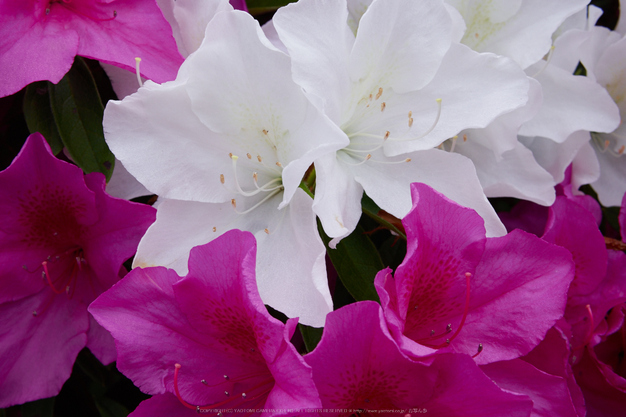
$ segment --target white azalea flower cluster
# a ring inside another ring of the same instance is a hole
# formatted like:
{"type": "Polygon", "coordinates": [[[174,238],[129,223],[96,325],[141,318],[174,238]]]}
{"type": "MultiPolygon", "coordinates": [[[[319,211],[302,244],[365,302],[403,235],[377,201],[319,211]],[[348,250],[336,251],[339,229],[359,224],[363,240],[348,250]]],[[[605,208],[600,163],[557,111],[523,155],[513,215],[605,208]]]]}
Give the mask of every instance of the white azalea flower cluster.
{"type": "Polygon", "coordinates": [[[583,0],[301,0],[278,10],[272,21],[262,28],[249,14],[231,9],[226,0],[199,2],[178,0],[173,10],[178,44],[186,59],[175,80],[161,85],[148,81],[137,92],[107,106],[104,121],[105,137],[113,153],[142,185],[159,196],[157,220],[140,243],[134,266],[164,265],[186,275],[189,250],[234,228],[250,231],[258,238],[257,278],[262,301],[307,325],[321,326],[332,305],[325,272],[325,248],[319,236],[316,216],[333,245],[353,232],[361,215],[361,201],[364,192],[382,209],[401,219],[411,209],[410,183],[424,182],[458,203],[475,210],[484,218],[488,237],[507,233],[486,197],[516,197],[547,205],[554,203],[554,186],[563,180],[566,168],[573,163],[574,184],[593,183],[606,204],[618,204],[626,189],[626,168],[621,156],[626,145],[626,130],[618,126],[626,87],[624,42],[619,35],[593,26],[599,14],[583,0]],[[203,42],[198,46],[198,28],[206,25],[203,42]],[[573,75],[581,62],[588,76],[573,75]]]}

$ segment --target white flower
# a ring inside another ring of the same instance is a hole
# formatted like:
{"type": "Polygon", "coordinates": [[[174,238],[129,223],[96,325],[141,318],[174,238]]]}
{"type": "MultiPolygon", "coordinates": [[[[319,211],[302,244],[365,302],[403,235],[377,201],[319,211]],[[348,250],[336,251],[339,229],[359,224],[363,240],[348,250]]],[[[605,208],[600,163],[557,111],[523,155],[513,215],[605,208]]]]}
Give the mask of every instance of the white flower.
{"type": "MultiPolygon", "coordinates": [[[[555,200],[554,185],[563,180],[565,169],[585,143],[580,133],[585,130],[589,141],[589,131],[612,131],[617,123],[616,112],[608,94],[592,79],[572,75],[579,61],[567,56],[570,48],[563,40],[569,38],[571,31],[565,29],[587,24],[586,13],[587,0],[557,0],[548,2],[535,0],[445,0],[456,7],[465,20],[467,28],[461,41],[479,51],[487,51],[505,55],[518,62],[532,80],[531,85],[540,86],[540,99],[535,100],[534,108],[521,109],[498,119],[486,129],[462,133],[468,140],[456,147],[456,151],[471,158],[475,165],[486,194],[491,197],[507,196],[527,199],[548,206],[555,200]],[[516,123],[503,124],[505,116],[509,122],[515,121],[517,115],[516,123]],[[557,34],[564,35],[557,38],[553,49],[552,43],[557,34]],[[488,149],[492,149],[495,154],[489,154],[488,149]]],[[[592,20],[597,14],[592,10],[592,20]]]]}
{"type": "Polygon", "coordinates": [[[327,285],[324,260],[325,249],[318,235],[310,198],[298,187],[306,171],[315,159],[345,146],[348,142],[344,135],[312,105],[291,78],[289,58],[271,46],[254,20],[246,13],[232,11],[218,13],[208,25],[204,42],[183,64],[175,81],[159,85],[148,82],[136,93],[119,102],[110,103],[105,111],[104,126],[107,142],[116,156],[133,175],[152,192],[159,195],[157,219],[140,244],[134,266],[164,265],[173,268],[180,274],[186,274],[189,250],[235,228],[254,232],[259,246],[257,276],[260,294],[264,301],[291,317],[298,316],[304,324],[323,326],[325,315],[333,308],[327,285]]]}
{"type": "Polygon", "coordinates": [[[404,217],[411,207],[409,183],[424,182],[461,204],[475,209],[484,217],[489,236],[504,234],[505,230],[483,193],[471,161],[463,156],[435,149],[462,129],[484,127],[497,116],[523,106],[528,98],[529,84],[521,69],[510,60],[489,54],[479,54],[453,41],[456,34],[448,8],[440,1],[398,0],[353,1],[347,4],[345,0],[301,0],[279,10],[274,17],[273,25],[292,59],[294,79],[343,131],[351,143],[334,155],[327,155],[315,161],[317,181],[314,209],[329,236],[339,239],[353,231],[361,213],[360,203],[363,190],[383,209],[398,217],[404,217]]]}

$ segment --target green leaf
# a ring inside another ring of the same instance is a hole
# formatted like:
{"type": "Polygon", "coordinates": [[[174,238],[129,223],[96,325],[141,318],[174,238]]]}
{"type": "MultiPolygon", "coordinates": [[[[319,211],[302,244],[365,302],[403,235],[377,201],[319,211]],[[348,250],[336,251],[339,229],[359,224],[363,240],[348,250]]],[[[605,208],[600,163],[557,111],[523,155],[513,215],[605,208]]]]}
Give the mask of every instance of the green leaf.
{"type": "Polygon", "coordinates": [[[318,220],[318,228],[321,237],[325,245],[329,256],[338,274],[340,280],[348,291],[356,301],[369,300],[373,300],[379,302],[379,298],[374,286],[374,279],[377,273],[384,268],[381,258],[370,238],[365,234],[363,228],[358,226],[352,234],[340,241],[337,245],[336,249],[330,249],[328,245],[331,239],[326,235],[318,220]]]}
{"type": "Polygon", "coordinates": [[[277,10],[277,9],[297,0],[247,0],[247,6],[250,14],[255,15],[269,12],[277,10]]]}
{"type": "Polygon", "coordinates": [[[30,84],[26,89],[23,106],[24,115],[28,128],[31,133],[39,132],[45,137],[53,152],[56,156],[63,148],[63,144],[51,108],[48,82],[41,81],[30,84]]]}
{"type": "Polygon", "coordinates": [[[39,400],[23,404],[20,409],[22,417],[52,417],[53,415],[55,398],[53,397],[39,400]]]}
{"type": "Polygon", "coordinates": [[[54,118],[62,141],[74,162],[86,172],[102,172],[109,181],[112,173],[115,160],[105,141],[102,127],[103,107],[96,85],[89,69],[81,58],[77,57],[71,69],[61,81],[56,85],[49,83],[50,101],[54,118]]]}
{"type": "Polygon", "coordinates": [[[317,328],[302,324],[298,324],[299,329],[302,335],[303,339],[307,352],[313,351],[321,339],[323,331],[323,328],[317,328]]]}
{"type": "Polygon", "coordinates": [[[380,216],[379,214],[381,210],[373,200],[368,196],[364,192],[361,203],[363,211],[366,215],[374,220],[379,224],[385,228],[389,229],[395,233],[401,238],[406,241],[406,236],[404,232],[395,226],[391,223],[380,216]]]}

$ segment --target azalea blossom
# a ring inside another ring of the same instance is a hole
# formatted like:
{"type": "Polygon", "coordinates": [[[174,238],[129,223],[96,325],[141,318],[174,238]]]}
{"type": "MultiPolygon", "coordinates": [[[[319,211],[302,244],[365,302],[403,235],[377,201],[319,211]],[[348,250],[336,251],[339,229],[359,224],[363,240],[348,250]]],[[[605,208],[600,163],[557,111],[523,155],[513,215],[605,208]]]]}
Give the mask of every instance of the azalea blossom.
{"type": "MultiPolygon", "coordinates": [[[[572,254],[576,265],[575,277],[569,289],[564,321],[558,324],[559,330],[568,336],[569,359],[573,366],[573,372],[585,398],[587,406],[587,415],[620,415],[614,411],[622,408],[626,402],[626,374],[620,364],[620,353],[624,348],[623,338],[624,310],[626,299],[626,254],[617,250],[607,249],[605,239],[598,229],[599,207],[596,201],[587,196],[576,196],[572,194],[571,185],[566,182],[558,187],[559,195],[554,205],[548,209],[540,209],[528,204],[516,208],[504,219],[508,227],[532,227],[543,239],[567,248],[572,254]]],[[[620,227],[624,229],[622,216],[620,227]]]]}
{"type": "Polygon", "coordinates": [[[55,395],[69,376],[78,352],[86,346],[106,365],[115,359],[115,348],[110,334],[96,323],[87,311],[87,306],[102,292],[118,281],[125,271],[122,264],[134,254],[140,238],[154,219],[155,210],[151,207],[109,197],[104,191],[105,180],[101,173],[92,173],[85,176],[79,168],[55,158],[41,134],[33,134],[27,140],[23,148],[10,167],[0,173],[1,212],[0,243],[0,315],[4,318],[0,322],[0,371],[0,408],[55,395]]]}
{"type": "Polygon", "coordinates": [[[93,59],[134,70],[136,57],[142,58],[142,75],[159,83],[173,78],[182,61],[175,44],[171,30],[154,0],[108,0],[1,0],[0,5],[0,25],[3,35],[0,41],[0,71],[3,75],[3,81],[0,87],[0,97],[13,94],[34,81],[47,80],[56,83],[68,72],[76,55],[93,59]]]}
{"type": "Polygon", "coordinates": [[[403,220],[408,242],[406,257],[393,276],[389,268],[378,273],[375,282],[390,330],[402,350],[412,357],[420,357],[441,349],[475,356],[475,361],[480,364],[517,358],[531,351],[564,313],[568,288],[574,273],[570,254],[565,250],[521,231],[515,231],[500,238],[486,238],[482,219],[472,210],[459,206],[423,184],[413,184],[411,188],[414,202],[414,208],[403,220]]]}
{"type": "Polygon", "coordinates": [[[264,301],[291,317],[299,317],[303,323],[320,326],[332,306],[326,279],[324,259],[325,249],[319,237],[311,200],[299,186],[305,173],[314,160],[347,144],[347,138],[311,104],[292,80],[288,57],[271,47],[250,15],[239,11],[217,13],[207,26],[205,40],[198,50],[185,61],[175,81],[159,85],[148,82],[139,91],[120,102],[110,102],[105,110],[104,129],[107,142],[115,155],[146,188],[159,196],[157,221],[140,243],[134,266],[167,265],[183,275],[187,272],[187,258],[191,248],[207,242],[233,228],[253,232],[259,242],[258,278],[260,295],[264,301]]]}
{"type": "MultiPolygon", "coordinates": [[[[611,32],[605,28],[595,27],[587,31],[580,31],[573,35],[579,35],[570,42],[572,49],[576,48],[574,56],[579,57],[586,69],[588,77],[594,79],[604,88],[615,102],[622,120],[626,115],[626,78],[624,74],[626,70],[626,60],[624,56],[626,49],[626,39],[615,32],[611,32]]],[[[621,122],[614,131],[595,131],[592,135],[591,146],[581,149],[580,154],[597,161],[597,176],[591,180],[582,183],[591,183],[601,202],[608,206],[619,206],[621,202],[620,198],[626,191],[626,159],[622,156],[626,149],[626,128],[621,122]]],[[[577,175],[581,168],[585,169],[585,164],[578,161],[574,165],[574,170],[577,175]]]]}
{"type": "Polygon", "coordinates": [[[97,320],[113,334],[118,351],[117,367],[145,392],[154,396],[140,405],[132,416],[175,415],[179,416],[200,413],[219,413],[229,409],[270,409],[267,415],[287,415],[287,409],[320,408],[320,400],[311,375],[311,370],[289,341],[294,331],[297,320],[291,319],[284,324],[270,316],[259,295],[255,280],[255,238],[248,232],[230,231],[214,241],[192,249],[189,259],[189,273],[182,279],[174,271],[161,267],[134,269],[117,285],[97,299],[89,308],[97,320]]]}
{"type": "Polygon", "coordinates": [[[518,66],[505,58],[476,53],[454,41],[453,17],[441,1],[372,1],[360,18],[355,5],[345,1],[301,0],[278,10],[273,20],[273,25],[291,57],[295,80],[350,140],[349,145],[337,152],[317,159],[315,163],[317,179],[314,209],[329,236],[336,238],[334,242],[352,232],[361,215],[360,202],[364,191],[383,209],[397,217],[402,218],[410,209],[409,183],[417,181],[427,183],[459,203],[477,209],[485,219],[489,235],[502,235],[504,230],[483,193],[470,160],[435,148],[465,128],[484,127],[497,116],[522,106],[527,102],[529,86],[526,77],[518,66]]]}
{"type": "Polygon", "coordinates": [[[593,9],[588,22],[586,16],[587,0],[542,2],[534,0],[462,1],[448,0],[463,17],[465,25],[461,42],[478,51],[499,53],[513,59],[523,68],[530,79],[534,97],[539,96],[533,108],[528,106],[524,111],[517,110],[499,118],[487,128],[461,132],[462,139],[453,150],[471,158],[477,168],[478,175],[487,195],[491,197],[517,197],[550,206],[554,201],[554,186],[563,180],[563,173],[581,148],[589,142],[589,131],[611,132],[619,121],[615,107],[606,93],[593,79],[573,75],[578,63],[567,56],[570,48],[559,38],[577,25],[593,25],[599,16],[593,9]]]}
{"type": "Polygon", "coordinates": [[[425,413],[436,416],[477,416],[492,415],[527,416],[531,408],[531,402],[528,397],[507,393],[500,389],[483,374],[469,356],[457,354],[438,354],[423,363],[412,361],[402,354],[389,333],[380,306],[373,302],[365,301],[349,305],[329,313],[321,340],[314,351],[305,356],[306,362],[312,367],[313,377],[320,393],[323,407],[328,410],[324,415],[348,416],[357,413],[375,412],[382,415],[391,416],[403,411],[409,413],[425,413]]]}

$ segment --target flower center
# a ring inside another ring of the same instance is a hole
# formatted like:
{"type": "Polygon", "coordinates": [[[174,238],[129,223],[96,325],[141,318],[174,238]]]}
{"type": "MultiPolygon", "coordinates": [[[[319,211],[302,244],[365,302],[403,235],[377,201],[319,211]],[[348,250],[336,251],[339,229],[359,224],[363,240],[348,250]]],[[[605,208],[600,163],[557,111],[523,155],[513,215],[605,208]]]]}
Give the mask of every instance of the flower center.
{"type": "Polygon", "coordinates": [[[241,196],[248,200],[252,199],[257,200],[252,206],[242,211],[238,210],[236,197],[230,200],[233,207],[238,214],[245,214],[252,211],[270,199],[284,190],[282,179],[282,174],[283,166],[278,160],[274,166],[268,165],[259,154],[255,158],[249,153],[246,154],[248,168],[258,169],[254,171],[247,177],[240,178],[238,172],[238,165],[239,157],[230,153],[229,156],[231,158],[233,171],[232,177],[228,178],[230,184],[226,184],[227,178],[224,174],[220,174],[220,181],[230,192],[241,196]],[[254,197],[264,195],[260,200],[254,197]],[[258,185],[260,181],[263,185],[258,185]],[[259,180],[261,174],[262,180],[259,180]]]}
{"type": "MultiPolygon", "coordinates": [[[[452,323],[448,324],[443,332],[437,334],[435,330],[431,330],[430,336],[414,339],[416,342],[428,347],[435,349],[443,348],[449,346],[452,341],[457,337],[463,327],[469,311],[470,293],[470,281],[472,274],[468,272],[465,274],[466,282],[466,287],[464,307],[462,317],[460,322],[453,334],[449,336],[452,332],[452,323]],[[439,342],[442,338],[446,338],[443,342],[439,342]]],[[[410,322],[410,316],[414,314],[418,309],[419,311],[418,305],[414,305],[414,307],[407,312],[407,322],[410,322]]],[[[478,354],[482,349],[482,345],[480,345],[478,354]]]]}
{"type": "Polygon", "coordinates": [[[409,162],[410,158],[396,161],[383,160],[372,157],[377,151],[382,158],[387,159],[380,151],[387,141],[396,141],[400,142],[418,140],[426,136],[434,130],[438,123],[441,113],[441,99],[436,99],[437,113],[433,122],[424,132],[417,134],[413,132],[414,118],[413,111],[401,112],[394,108],[393,103],[395,94],[389,89],[378,88],[370,93],[363,96],[356,105],[357,107],[349,121],[341,127],[350,139],[350,145],[338,152],[342,161],[349,165],[360,165],[368,161],[382,163],[400,163],[409,162]],[[395,128],[382,129],[381,122],[381,114],[387,112],[393,113],[384,119],[390,124],[395,128]]]}
{"type": "Polygon", "coordinates": [[[259,408],[264,405],[269,393],[274,387],[275,381],[268,369],[254,373],[233,378],[228,375],[223,375],[219,382],[210,383],[203,379],[200,382],[205,386],[209,388],[218,388],[223,389],[223,399],[209,405],[202,406],[190,404],[184,400],[180,394],[178,379],[180,370],[182,366],[176,362],[174,373],[174,388],[175,394],[179,401],[187,408],[194,410],[198,413],[216,413],[217,416],[221,416],[225,412],[243,408],[252,409],[259,408]],[[241,385],[248,385],[244,390],[241,385]]]}

